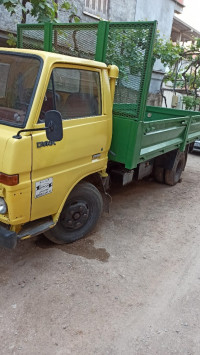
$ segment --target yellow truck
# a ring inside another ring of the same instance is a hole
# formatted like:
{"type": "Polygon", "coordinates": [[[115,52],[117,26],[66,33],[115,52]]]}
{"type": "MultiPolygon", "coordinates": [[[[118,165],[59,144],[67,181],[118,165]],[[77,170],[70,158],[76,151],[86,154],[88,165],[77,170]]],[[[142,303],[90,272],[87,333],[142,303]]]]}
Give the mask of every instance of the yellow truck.
{"type": "Polygon", "coordinates": [[[84,59],[69,57],[52,53],[13,49],[0,49],[0,143],[1,154],[0,171],[0,242],[3,247],[14,247],[18,238],[24,238],[49,230],[47,234],[50,239],[59,242],[70,242],[80,238],[93,228],[101,214],[103,202],[100,191],[90,181],[95,180],[103,190],[103,182],[106,178],[107,158],[112,136],[112,102],[118,70],[115,66],[108,67],[104,64],[84,59]],[[67,238],[62,237],[64,228],[71,232],[67,238]],[[57,223],[56,236],[49,229],[57,223]],[[99,179],[94,175],[98,172],[99,179]],[[90,177],[83,182],[83,178],[90,177]]]}
{"type": "MultiPolygon", "coordinates": [[[[126,24],[103,24],[110,27],[105,32],[108,41],[102,45],[98,40],[97,49],[107,54],[104,62],[112,62],[109,66],[100,61],[81,58],[86,50],[85,41],[83,47],[82,32],[87,27],[74,25],[71,32],[71,44],[77,43],[74,49],[75,57],[42,50],[0,48],[0,219],[0,246],[14,248],[18,239],[23,239],[43,233],[52,241],[58,243],[68,243],[84,237],[94,228],[102,212],[103,204],[107,205],[107,190],[110,176],[116,176],[122,180],[123,185],[132,181],[153,174],[158,182],[174,185],[178,182],[185,167],[189,144],[200,137],[200,113],[145,106],[151,74],[153,42],[156,24],[152,22],[126,24]]],[[[58,37],[63,32],[56,26],[56,48],[62,48],[58,37]]],[[[31,37],[32,44],[40,46],[39,39],[31,37]]],[[[30,36],[21,44],[30,46],[30,36]]],[[[65,39],[69,43],[70,37],[65,35],[65,39]]],[[[102,25],[100,33],[102,40],[102,25]]]]}

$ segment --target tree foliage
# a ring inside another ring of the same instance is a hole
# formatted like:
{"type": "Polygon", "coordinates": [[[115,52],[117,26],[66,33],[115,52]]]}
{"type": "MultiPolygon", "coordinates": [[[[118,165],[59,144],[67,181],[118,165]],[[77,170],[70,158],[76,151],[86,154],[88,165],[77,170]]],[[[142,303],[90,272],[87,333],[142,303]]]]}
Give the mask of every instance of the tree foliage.
{"type": "Polygon", "coordinates": [[[67,1],[64,1],[60,7],[57,0],[0,0],[0,5],[3,5],[8,12],[12,15],[16,15],[20,13],[21,15],[21,23],[26,23],[27,15],[30,14],[35,20],[35,21],[39,23],[44,22],[58,22],[58,10],[60,9],[65,10],[68,15],[68,21],[70,22],[74,21],[79,23],[80,19],[77,15],[77,9],[74,5],[67,1]]]}
{"type": "MultiPolygon", "coordinates": [[[[175,93],[178,89],[183,89],[186,95],[183,100],[185,104],[187,109],[195,109],[198,104],[199,106],[200,98],[199,100],[200,78],[200,38],[195,39],[193,43],[184,44],[180,43],[175,44],[170,41],[166,41],[161,38],[157,38],[154,49],[154,59],[160,59],[164,66],[166,70],[162,83],[171,82],[175,93]]],[[[163,89],[161,84],[161,92],[163,95],[163,89]]]]}
{"type": "MultiPolygon", "coordinates": [[[[9,12],[11,16],[21,14],[21,23],[26,23],[27,19],[27,15],[31,15],[37,23],[52,22],[52,23],[59,22],[59,11],[65,11],[68,17],[68,22],[73,22],[77,23],[80,22],[80,18],[77,14],[77,10],[76,6],[72,3],[72,4],[68,1],[63,1],[60,7],[58,4],[58,0],[4,0],[0,0],[0,5],[3,5],[5,9],[9,12]]],[[[16,46],[16,36],[10,33],[9,32],[8,37],[7,44],[12,47],[16,46]]]]}

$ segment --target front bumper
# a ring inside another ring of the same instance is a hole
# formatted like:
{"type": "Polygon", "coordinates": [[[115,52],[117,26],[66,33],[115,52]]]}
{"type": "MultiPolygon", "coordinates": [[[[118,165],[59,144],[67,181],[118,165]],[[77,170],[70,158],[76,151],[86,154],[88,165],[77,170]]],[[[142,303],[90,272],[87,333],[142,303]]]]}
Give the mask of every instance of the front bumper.
{"type": "Polygon", "coordinates": [[[25,223],[18,234],[15,232],[8,229],[5,224],[2,223],[0,226],[0,247],[8,248],[11,249],[15,248],[18,240],[33,236],[36,236],[48,230],[56,224],[53,221],[51,216],[49,216],[33,221],[25,223]]]}
{"type": "Polygon", "coordinates": [[[17,236],[16,232],[12,231],[9,230],[4,227],[0,226],[0,247],[8,248],[11,249],[15,248],[15,247],[17,243],[17,236]]]}

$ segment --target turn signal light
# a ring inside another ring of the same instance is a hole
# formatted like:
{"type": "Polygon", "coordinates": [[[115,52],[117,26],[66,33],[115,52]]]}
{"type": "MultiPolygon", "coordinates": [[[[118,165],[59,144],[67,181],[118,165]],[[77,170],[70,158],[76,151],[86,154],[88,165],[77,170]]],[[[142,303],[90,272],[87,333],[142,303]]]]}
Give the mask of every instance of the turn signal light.
{"type": "Polygon", "coordinates": [[[19,182],[19,175],[17,174],[13,175],[9,175],[2,173],[0,173],[0,183],[2,183],[9,186],[13,186],[18,184],[19,182]]]}

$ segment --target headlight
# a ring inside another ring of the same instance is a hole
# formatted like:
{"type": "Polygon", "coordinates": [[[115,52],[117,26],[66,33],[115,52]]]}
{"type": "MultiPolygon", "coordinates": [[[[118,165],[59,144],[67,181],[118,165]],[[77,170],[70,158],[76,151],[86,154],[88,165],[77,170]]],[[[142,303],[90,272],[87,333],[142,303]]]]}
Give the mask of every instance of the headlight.
{"type": "Polygon", "coordinates": [[[5,214],[7,211],[7,207],[6,203],[4,199],[0,197],[0,214],[5,214]]]}

